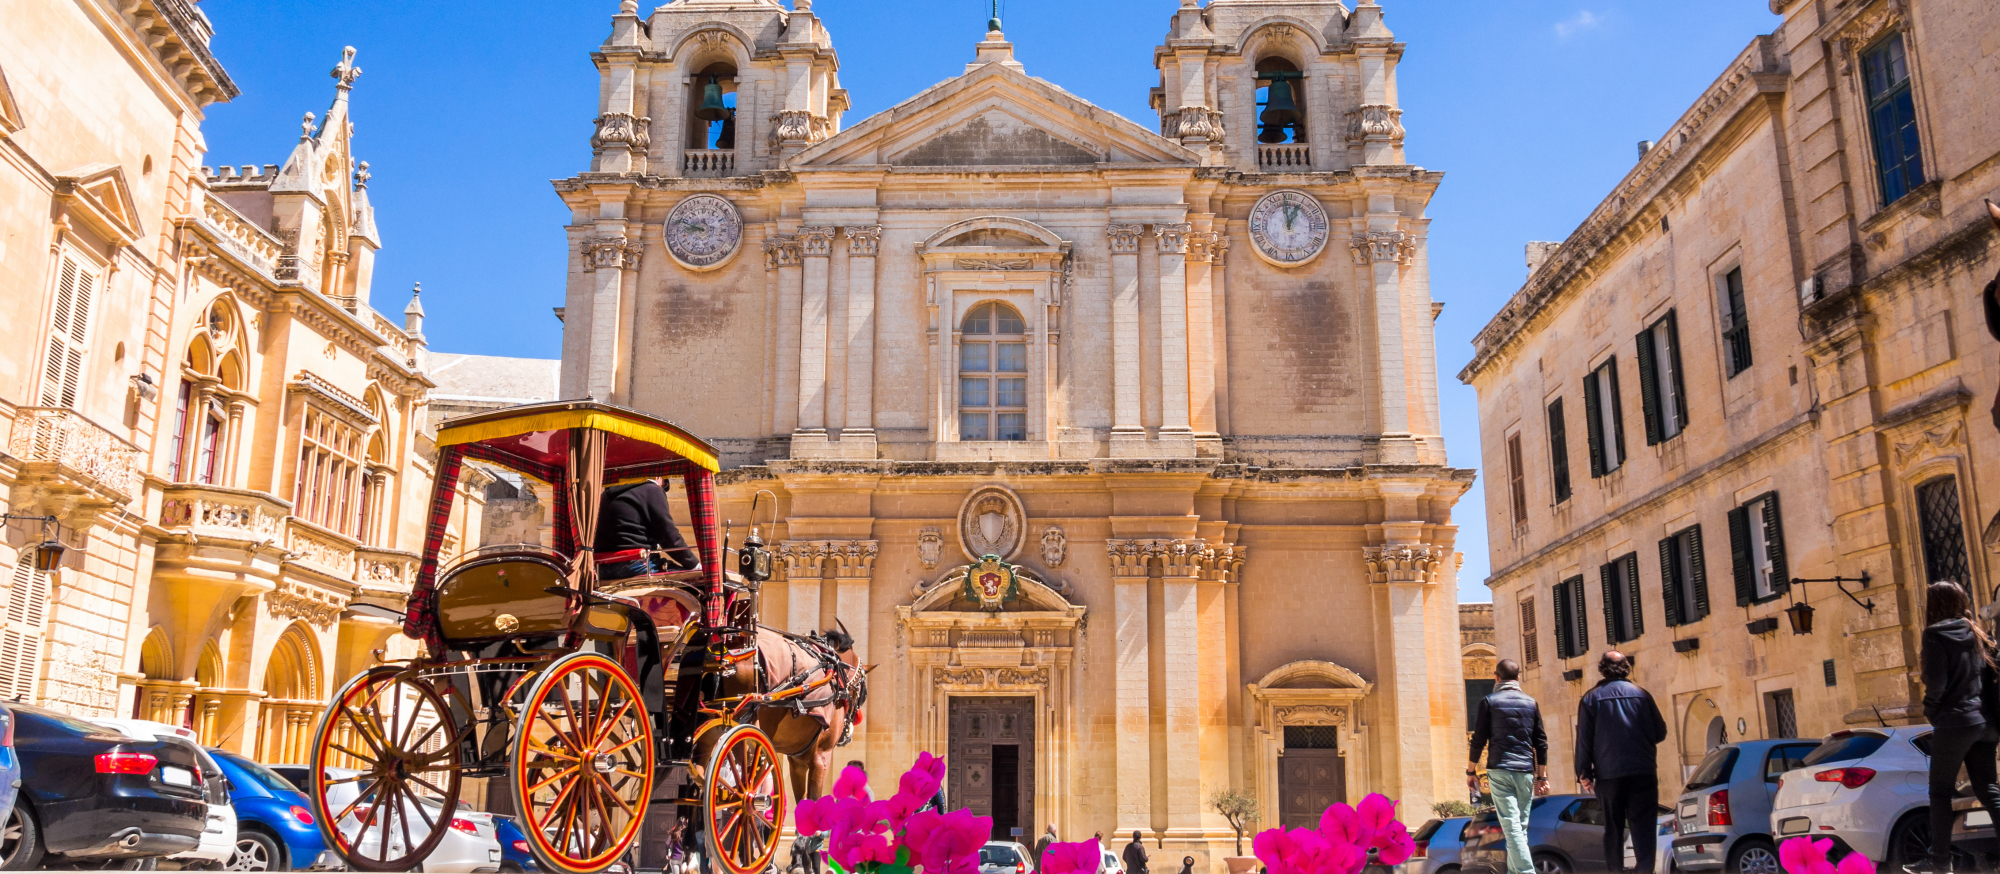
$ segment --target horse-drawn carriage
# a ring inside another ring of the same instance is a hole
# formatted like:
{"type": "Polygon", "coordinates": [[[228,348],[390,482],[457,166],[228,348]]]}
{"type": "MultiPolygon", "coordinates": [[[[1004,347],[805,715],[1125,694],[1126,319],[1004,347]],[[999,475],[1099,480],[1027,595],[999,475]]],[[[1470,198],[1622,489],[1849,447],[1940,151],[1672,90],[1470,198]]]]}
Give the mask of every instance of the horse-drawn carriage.
{"type": "MultiPolygon", "coordinates": [[[[797,638],[758,627],[758,584],[769,577],[770,559],[753,531],[740,550],[731,550],[718,523],[713,475],[719,466],[714,448],[672,424],[623,408],[588,402],[559,402],[512,408],[450,420],[438,433],[439,455],[422,559],[403,621],[404,632],[424,645],[422,656],[369,668],[340,687],[318,725],[313,755],[313,812],[329,843],[357,871],[413,870],[462,819],[454,816],[466,779],[488,779],[489,797],[505,791],[535,857],[548,870],[581,874],[605,870],[631,850],[652,808],[676,819],[664,833],[680,866],[713,874],[757,874],[771,865],[788,807],[778,747],[766,732],[800,735],[785,724],[815,707],[850,719],[863,694],[864,675],[822,638],[797,638]],[[601,583],[593,548],[600,499],[608,483],[676,477],[684,482],[701,568],[601,583]],[[553,486],[553,545],[491,546],[459,556],[440,572],[440,559],[462,468],[470,461],[497,466],[553,486]],[[763,669],[775,640],[800,668],[774,678],[763,669]]],[[[795,737],[781,753],[797,757],[825,744],[825,713],[802,745],[795,737]]]]}

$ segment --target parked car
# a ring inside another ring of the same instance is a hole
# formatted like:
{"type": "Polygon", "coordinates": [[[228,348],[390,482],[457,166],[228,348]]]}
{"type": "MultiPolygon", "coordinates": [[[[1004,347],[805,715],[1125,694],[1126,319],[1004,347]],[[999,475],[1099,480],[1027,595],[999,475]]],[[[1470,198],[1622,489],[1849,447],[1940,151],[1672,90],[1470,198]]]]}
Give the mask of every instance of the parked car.
{"type": "Polygon", "coordinates": [[[1729,874],[1781,874],[1776,845],[1771,836],[1771,808],[1781,775],[1798,768],[1819,743],[1815,740],[1779,739],[1736,742],[1717,747],[1698,765],[1679,796],[1676,811],[1676,833],[1671,840],[1674,864],[1685,871],[1725,870],[1729,874]]]}
{"type": "Polygon", "coordinates": [[[1100,874],[1125,874],[1122,862],[1118,855],[1100,844],[1101,860],[1100,874]]]}
{"type": "MultiPolygon", "coordinates": [[[[473,810],[461,803],[454,812],[451,825],[438,845],[424,860],[422,870],[428,874],[482,874],[501,871],[503,854],[494,815],[473,810]]],[[[362,853],[375,853],[371,842],[381,839],[361,832],[362,817],[356,812],[331,825],[351,841],[358,836],[362,853]]],[[[328,808],[337,812],[345,809],[359,797],[358,782],[333,782],[326,795],[328,808]]],[[[300,765],[275,765],[271,769],[301,787],[311,787],[310,767],[300,765]]],[[[351,769],[326,768],[328,781],[346,780],[362,773],[351,769]]],[[[401,835],[390,834],[391,855],[401,855],[401,835]]],[[[424,801],[429,811],[428,818],[435,819],[442,815],[442,807],[424,801]]],[[[412,823],[425,819],[413,810],[410,814],[412,823]]]]}
{"type": "Polygon", "coordinates": [[[194,746],[202,774],[205,800],[208,805],[208,819],[199,844],[195,849],[168,857],[167,861],[180,863],[184,868],[227,864],[235,854],[237,838],[237,818],[232,801],[229,781],[211,756],[199,746],[195,733],[188,728],[148,720],[93,718],[89,721],[117,730],[128,736],[144,740],[163,738],[173,739],[194,746]]]}
{"type": "Polygon", "coordinates": [[[1930,849],[1927,781],[1931,727],[1919,725],[1844,730],[1833,733],[1795,769],[1782,775],[1770,818],[1775,840],[1804,835],[1833,839],[1835,858],[1857,851],[1891,871],[1922,858],[1930,849]]]}
{"type": "Polygon", "coordinates": [[[518,820],[514,816],[495,815],[496,836],[502,848],[501,874],[521,874],[540,871],[518,820]]]}
{"type": "Polygon", "coordinates": [[[0,869],[19,870],[73,862],[112,862],[166,856],[198,848],[208,820],[198,748],[177,739],[140,740],[104,726],[36,706],[16,703],[8,705],[13,715],[13,747],[20,760],[21,785],[0,848],[0,869]]]}
{"type": "Polygon", "coordinates": [[[1471,816],[1445,819],[1432,819],[1420,826],[1413,834],[1414,851],[1410,858],[1398,866],[1398,874],[1449,874],[1460,870],[1460,854],[1463,844],[1463,834],[1472,820],[1471,816]]]}
{"type": "MultiPolygon", "coordinates": [[[[1541,874],[1569,874],[1576,871],[1605,870],[1603,846],[1605,819],[1601,804],[1594,796],[1572,795],[1552,795],[1535,798],[1530,805],[1528,837],[1536,869],[1541,874]]],[[[1487,810],[1473,818],[1464,831],[1459,864],[1464,871],[1485,874],[1505,874],[1507,867],[1505,840],[1495,811],[1487,810]]],[[[1671,826],[1665,819],[1670,810],[1661,806],[1662,820],[1657,827],[1663,831],[1671,826]]],[[[1630,866],[1630,844],[1628,840],[1626,866],[1630,866]]],[[[1656,850],[1656,870],[1661,870],[1658,854],[1656,850]]]]}
{"type": "Polygon", "coordinates": [[[1017,842],[1003,841],[990,841],[979,850],[979,874],[1033,874],[1036,866],[1031,859],[1032,853],[1027,847],[1017,842]]]}
{"type": "Polygon", "coordinates": [[[286,778],[245,757],[223,750],[210,751],[231,782],[238,815],[238,830],[229,866],[230,870],[337,870],[344,866],[341,859],[328,848],[311,812],[310,799],[286,778]]]}

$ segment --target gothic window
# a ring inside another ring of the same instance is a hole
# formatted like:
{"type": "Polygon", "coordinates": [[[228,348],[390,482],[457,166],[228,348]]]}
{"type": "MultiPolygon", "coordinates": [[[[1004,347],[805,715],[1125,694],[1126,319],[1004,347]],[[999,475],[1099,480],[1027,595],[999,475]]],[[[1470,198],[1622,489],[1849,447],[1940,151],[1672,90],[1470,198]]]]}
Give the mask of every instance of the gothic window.
{"type": "Polygon", "coordinates": [[[1778,494],[1770,491],[1729,512],[1733,572],[1737,603],[1742,606],[1773,600],[1789,590],[1789,575],[1778,494]]]}
{"type": "Polygon", "coordinates": [[[1641,381],[1641,394],[1648,445],[1655,445],[1677,436],[1685,426],[1687,418],[1675,314],[1672,310],[1637,336],[1637,352],[1641,381]]]}
{"type": "Polygon", "coordinates": [[[174,482],[182,482],[183,464],[191,402],[194,395],[194,384],[186,379],[181,379],[179,385],[175,409],[171,446],[172,452],[169,462],[169,479],[174,482]]]}
{"type": "Polygon", "coordinates": [[[1625,459],[1625,450],[1618,374],[1615,359],[1608,360],[1593,371],[1583,381],[1592,477],[1602,477],[1618,469],[1625,459]]]}
{"type": "Polygon", "coordinates": [[[1553,490],[1555,503],[1563,503],[1571,497],[1571,487],[1566,435],[1566,426],[1562,398],[1557,398],[1548,405],[1547,412],[1553,490]]]}
{"type": "Polygon", "coordinates": [[[1916,497],[1922,552],[1927,582],[1948,581],[1959,583],[1970,591],[1969,570],[1959,494],[1955,476],[1947,475],[1929,480],[1917,486],[1916,497]]]}
{"type": "Polygon", "coordinates": [[[1302,144],[1308,142],[1305,109],[1304,75],[1294,63],[1282,57],[1270,57],[1259,61],[1256,67],[1256,97],[1258,141],[1266,145],[1287,144],[1302,144]]]}
{"type": "Polygon", "coordinates": [[[236,351],[215,352],[210,337],[229,344],[234,323],[229,310],[219,302],[206,317],[207,332],[197,335],[183,360],[183,375],[176,393],[168,475],[173,482],[228,486],[229,417],[223,402],[228,393],[237,391],[241,382],[241,359],[236,351]]]}
{"type": "Polygon", "coordinates": [[[960,440],[965,441],[1025,441],[1027,437],[1027,345],[1025,321],[1018,311],[1003,303],[989,302],[976,306],[961,323],[959,382],[960,440]]]}
{"type": "Polygon", "coordinates": [[[1643,632],[1643,615],[1637,557],[1636,553],[1630,553],[1599,567],[1607,637],[1611,643],[1623,643],[1639,638],[1643,632]]]}
{"type": "Polygon", "coordinates": [[[738,103],[738,75],[735,66],[725,63],[715,63],[704,68],[691,78],[687,130],[687,148],[701,150],[730,150],[735,148],[736,110],[738,103]]]}
{"type": "Polygon", "coordinates": [[[1659,543],[1663,596],[1666,624],[1671,627],[1697,622],[1709,614],[1709,605],[1701,527],[1696,525],[1671,535],[1659,543]]]}
{"type": "Polygon", "coordinates": [[[360,456],[362,450],[361,431],[309,405],[304,416],[294,494],[294,514],[310,523],[350,536],[357,535],[357,521],[352,511],[358,504],[358,493],[363,469],[360,456]]]}
{"type": "Polygon", "coordinates": [[[78,254],[65,248],[61,255],[43,367],[40,402],[44,407],[73,408],[79,399],[84,362],[87,353],[93,299],[100,283],[97,269],[78,254]]]}
{"type": "Polygon", "coordinates": [[[1732,378],[1747,369],[1752,364],[1749,330],[1744,298],[1744,283],[1741,266],[1729,271],[1717,281],[1718,309],[1720,313],[1727,375],[1732,378]]]}
{"type": "Polygon", "coordinates": [[[1883,205],[1894,202],[1925,182],[1909,69],[1902,33],[1889,36],[1861,52],[1861,64],[1880,189],[1883,205]]]}

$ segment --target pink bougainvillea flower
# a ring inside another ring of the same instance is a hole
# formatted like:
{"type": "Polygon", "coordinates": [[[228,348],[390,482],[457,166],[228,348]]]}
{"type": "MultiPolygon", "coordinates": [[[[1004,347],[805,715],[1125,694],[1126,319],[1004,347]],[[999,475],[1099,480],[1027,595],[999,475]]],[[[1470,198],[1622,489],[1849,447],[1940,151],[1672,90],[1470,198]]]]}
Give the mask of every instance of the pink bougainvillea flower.
{"type": "Polygon", "coordinates": [[[1377,838],[1393,819],[1396,802],[1378,793],[1372,793],[1365,797],[1357,809],[1359,825],[1353,841],[1364,845],[1373,846],[1377,838]]]}
{"type": "Polygon", "coordinates": [[[1779,851],[1781,865],[1788,874],[1820,874],[1815,870],[1827,863],[1827,856],[1832,847],[1832,841],[1828,839],[1815,841],[1809,837],[1800,836],[1789,839],[1781,843],[1779,851]]]}
{"type": "Polygon", "coordinates": [[[1264,866],[1270,874],[1303,874],[1293,868],[1292,858],[1296,852],[1295,842],[1288,831],[1282,828],[1266,829],[1255,835],[1252,841],[1253,854],[1264,866]]]}
{"type": "Polygon", "coordinates": [[[872,800],[872,795],[869,790],[867,776],[859,767],[849,766],[840,775],[834,784],[832,796],[839,799],[858,799],[864,801],[872,800]]]}
{"type": "Polygon", "coordinates": [[[1379,862],[1385,865],[1395,866],[1410,858],[1414,851],[1414,842],[1407,828],[1400,822],[1391,820],[1378,836],[1375,846],[1379,862]]]}
{"type": "Polygon", "coordinates": [[[1344,843],[1351,844],[1362,843],[1360,836],[1360,821],[1357,811],[1345,803],[1336,803],[1326,809],[1320,820],[1319,826],[1320,834],[1331,843],[1338,844],[1344,843]]]}
{"type": "Polygon", "coordinates": [[[1876,865],[1860,853],[1856,852],[1850,854],[1841,860],[1836,869],[1839,874],[1876,874],[1876,865]]]}
{"type": "Polygon", "coordinates": [[[1070,843],[1051,843],[1046,849],[1040,862],[1040,874],[1096,874],[1101,864],[1101,846],[1094,841],[1070,843]]]}
{"type": "Polygon", "coordinates": [[[992,833],[993,821],[991,817],[976,816],[967,810],[961,809],[947,813],[924,850],[923,856],[925,871],[940,874],[978,874],[978,852],[992,833]]]}
{"type": "Polygon", "coordinates": [[[831,799],[803,799],[796,804],[794,811],[796,830],[801,835],[816,835],[827,830],[824,817],[825,807],[831,803],[831,799]]]}

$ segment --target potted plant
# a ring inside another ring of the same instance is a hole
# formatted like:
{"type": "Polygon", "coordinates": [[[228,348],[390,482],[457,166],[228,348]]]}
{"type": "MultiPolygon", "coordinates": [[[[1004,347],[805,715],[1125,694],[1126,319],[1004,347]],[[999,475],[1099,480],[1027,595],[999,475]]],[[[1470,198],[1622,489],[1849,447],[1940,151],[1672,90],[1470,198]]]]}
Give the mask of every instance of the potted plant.
{"type": "Polygon", "coordinates": [[[1224,817],[1235,833],[1234,854],[1224,860],[1231,874],[1246,874],[1256,869],[1258,862],[1255,856],[1245,856],[1243,850],[1243,839],[1246,832],[1258,819],[1260,814],[1258,801],[1254,796],[1232,789],[1223,789],[1216,792],[1209,800],[1210,808],[1224,817]]]}

